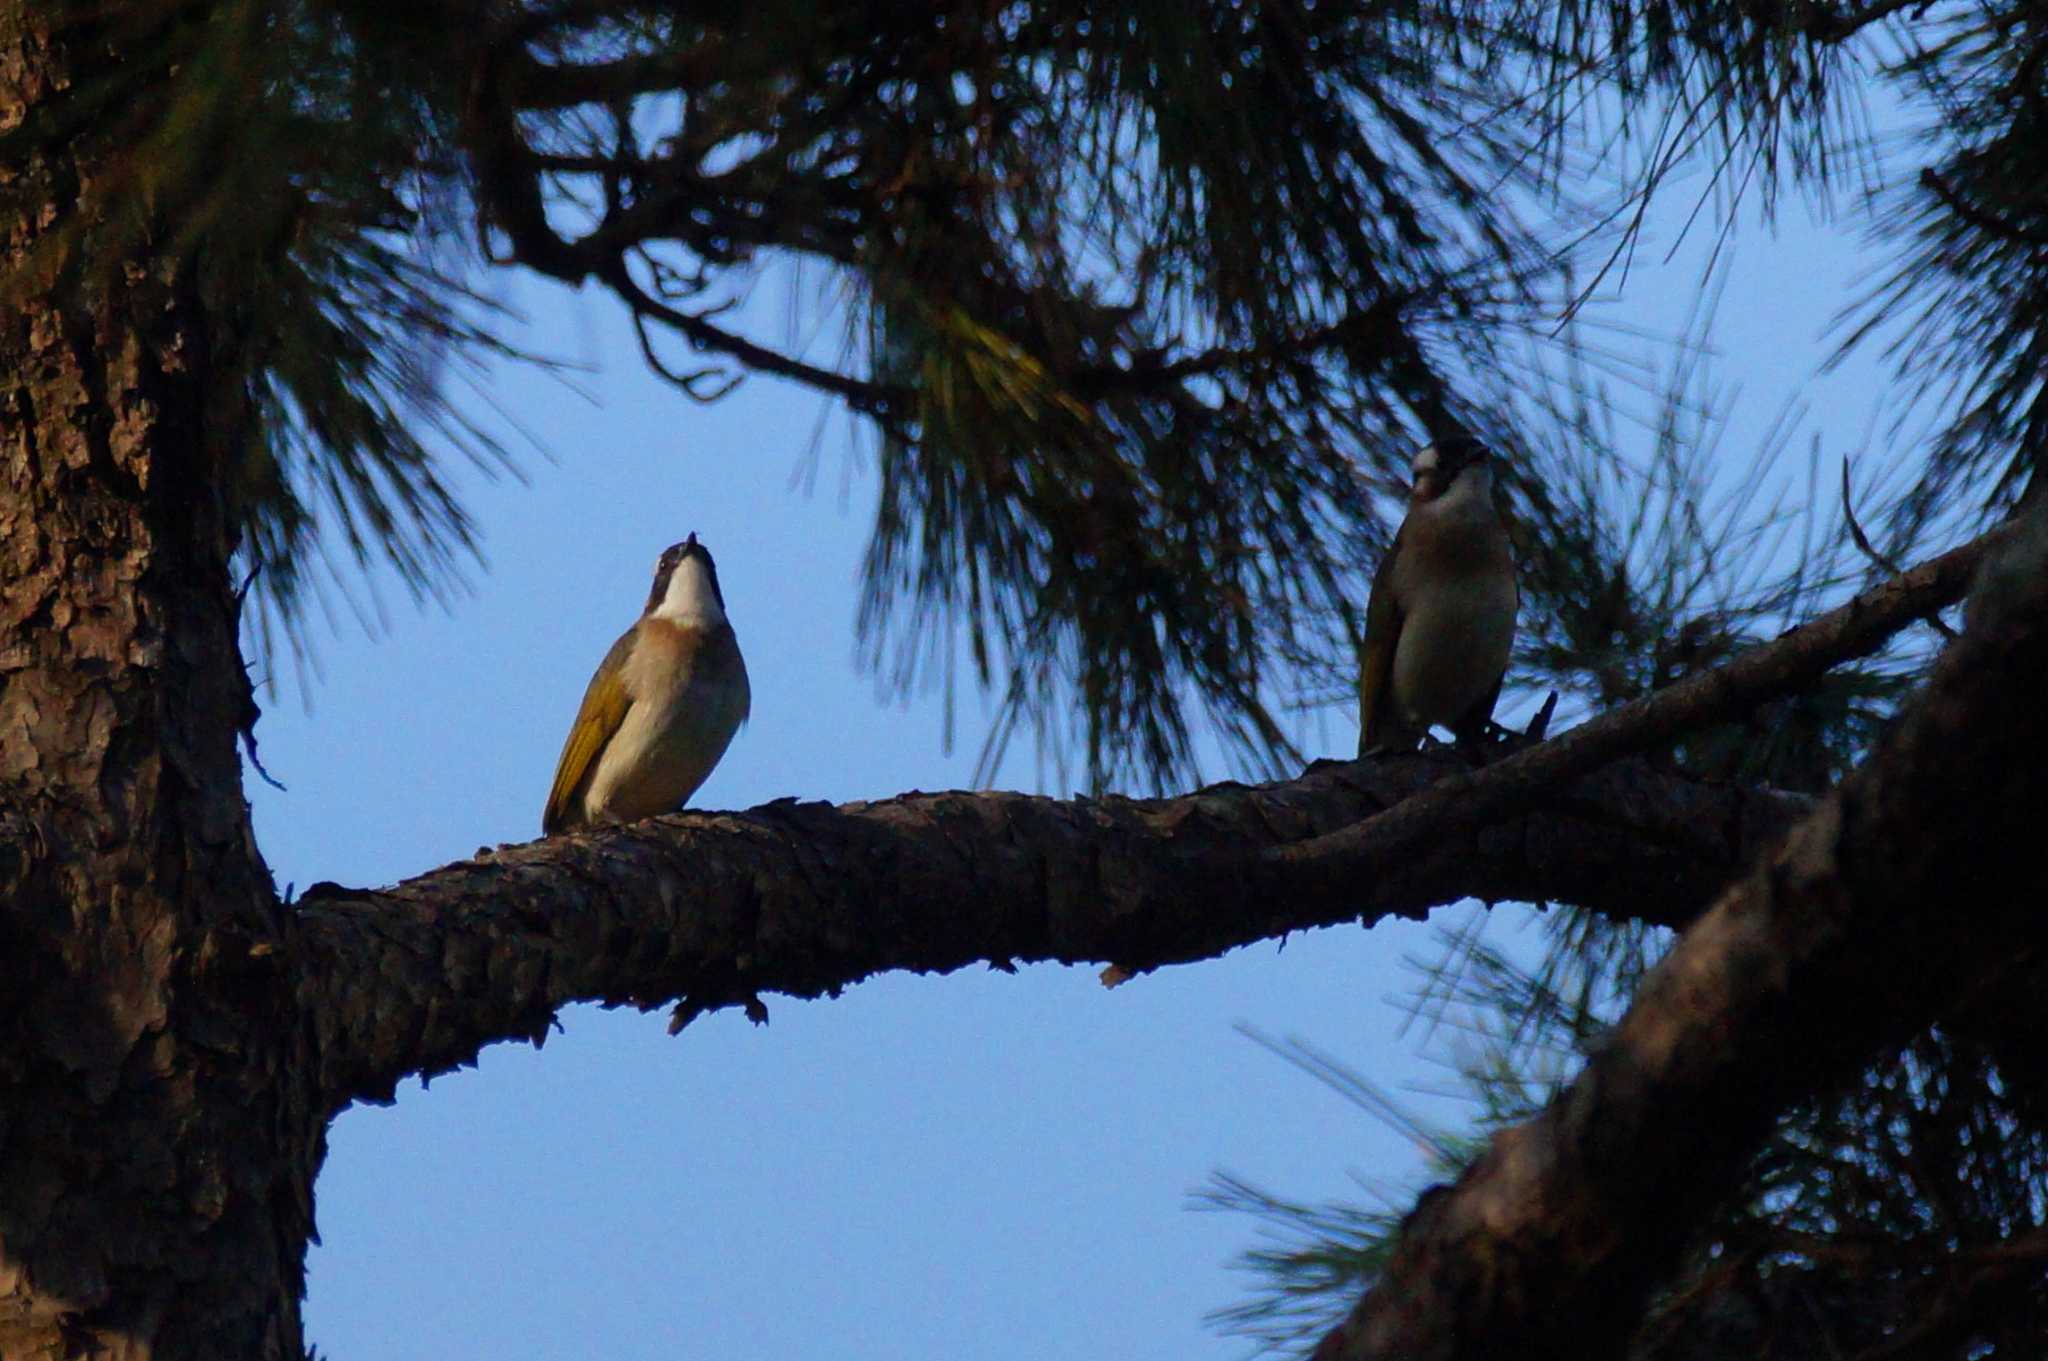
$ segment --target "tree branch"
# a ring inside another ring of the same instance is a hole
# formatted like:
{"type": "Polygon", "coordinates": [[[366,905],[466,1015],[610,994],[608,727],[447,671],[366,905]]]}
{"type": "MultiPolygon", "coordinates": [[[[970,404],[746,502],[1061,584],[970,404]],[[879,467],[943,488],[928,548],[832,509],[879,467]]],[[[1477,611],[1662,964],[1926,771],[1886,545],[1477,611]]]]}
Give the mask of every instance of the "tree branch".
{"type": "Polygon", "coordinates": [[[1251,347],[1218,346],[1168,359],[1164,352],[1146,355],[1131,364],[1106,363],[1075,368],[1064,375],[1067,388],[1080,399],[1090,401],[1124,393],[1153,391],[1235,369],[1250,370],[1273,362],[1299,360],[1331,350],[1372,346],[1398,353],[1409,342],[1401,321],[1402,310],[1416,300],[1417,295],[1389,292],[1323,326],[1251,347]]]}
{"type": "Polygon", "coordinates": [[[1999,240],[2037,248],[2048,247],[2048,234],[2016,224],[1971,201],[1949,180],[1930,167],[1922,169],[1919,179],[1921,186],[1930,192],[1959,219],[1999,240]]]}
{"type": "Polygon", "coordinates": [[[1964,638],[1945,652],[1929,685],[1875,754],[1693,928],[1645,983],[1623,1021],[1577,1079],[1534,1121],[1502,1133],[1456,1185],[1423,1195],[1380,1279],[1316,1352],[1319,1361],[1467,1357],[1592,1358],[1621,1355],[1647,1295],[1786,1105],[1835,1083],[1979,990],[2042,972],[2041,897],[2048,875],[2038,847],[2040,810],[2048,804],[2048,711],[2039,700],[2048,666],[2048,512],[2035,512],[1979,578],[1964,638]]]}
{"type": "Polygon", "coordinates": [[[317,1030],[322,1087],[332,1105],[388,1098],[403,1076],[469,1064],[484,1045],[511,1037],[541,1042],[560,1006],[590,1000],[649,1009],[677,1002],[681,1019],[773,991],[803,997],[831,994],[881,970],[948,971],[985,961],[1005,969],[1017,961],[1156,963],[1201,958],[1301,928],[1410,914],[1468,895],[1519,900],[1567,899],[1677,925],[1810,806],[1795,796],[1698,783],[1628,764],[1579,783],[1543,811],[1482,833],[1448,838],[1399,874],[1306,897],[1254,895],[1246,890],[1260,850],[1350,823],[1411,796],[1457,763],[1452,756],[1419,754],[1369,763],[1322,762],[1297,781],[1258,787],[1226,784],[1170,800],[1056,800],[1010,793],[911,795],[874,804],[771,803],[743,813],[681,813],[609,831],[506,847],[373,894],[322,886],[297,903],[290,952],[302,1012],[317,1030]]]}
{"type": "Polygon", "coordinates": [[[596,267],[595,275],[625,301],[637,317],[651,318],[680,333],[696,348],[728,355],[754,370],[787,378],[841,398],[854,410],[869,415],[888,428],[901,421],[905,414],[915,409],[915,391],[895,385],[853,378],[833,370],[824,369],[757,344],[713,324],[704,317],[671,306],[650,295],[632,278],[623,257],[614,257],[596,267]]]}
{"type": "Polygon", "coordinates": [[[1884,22],[1907,10],[1914,10],[1916,20],[1930,5],[1930,0],[1875,0],[1871,4],[1840,14],[1830,14],[1816,10],[1808,13],[1801,21],[1801,28],[1810,39],[1827,44],[1840,44],[1857,35],[1866,27],[1884,22]]]}
{"type": "Polygon", "coordinates": [[[638,51],[610,59],[585,62],[539,60],[523,48],[511,50],[503,57],[506,97],[517,109],[538,111],[555,110],[583,104],[608,104],[638,96],[701,87],[712,83],[735,60],[724,35],[713,35],[681,50],[638,51]]]}

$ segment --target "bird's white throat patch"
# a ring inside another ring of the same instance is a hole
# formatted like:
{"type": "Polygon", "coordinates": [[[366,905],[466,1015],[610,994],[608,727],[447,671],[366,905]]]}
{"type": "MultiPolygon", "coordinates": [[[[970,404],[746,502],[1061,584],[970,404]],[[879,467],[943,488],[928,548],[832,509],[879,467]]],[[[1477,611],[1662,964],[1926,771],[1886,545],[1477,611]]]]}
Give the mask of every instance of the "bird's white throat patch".
{"type": "Polygon", "coordinates": [[[1458,472],[1449,485],[1435,500],[1432,508],[1438,515],[1483,515],[1491,520],[1495,514],[1491,499],[1491,475],[1483,463],[1473,463],[1458,472]]]}
{"type": "Polygon", "coordinates": [[[727,621],[713,584],[712,576],[703,559],[693,554],[679,563],[670,575],[663,598],[652,613],[656,616],[679,624],[716,625],[727,621]]]}

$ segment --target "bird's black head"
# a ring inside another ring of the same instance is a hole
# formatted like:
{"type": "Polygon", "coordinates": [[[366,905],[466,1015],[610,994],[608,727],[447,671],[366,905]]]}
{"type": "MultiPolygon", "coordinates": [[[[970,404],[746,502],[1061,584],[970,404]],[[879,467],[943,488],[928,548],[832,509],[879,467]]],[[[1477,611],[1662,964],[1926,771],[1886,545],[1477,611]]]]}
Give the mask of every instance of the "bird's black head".
{"type": "Polygon", "coordinates": [[[658,560],[651,589],[645,609],[650,612],[656,609],[668,594],[674,574],[687,562],[694,562],[705,578],[721,613],[725,607],[714,561],[709,549],[692,532],[683,542],[671,545],[663,551],[658,560]]]}
{"type": "Polygon", "coordinates": [[[1476,438],[1462,435],[1439,438],[1435,443],[1446,476],[1453,478],[1466,467],[1481,463],[1491,457],[1488,448],[1476,438]]]}
{"type": "Polygon", "coordinates": [[[1416,454],[1411,467],[1414,500],[1425,502],[1433,500],[1448,490],[1467,468],[1488,466],[1489,452],[1484,444],[1468,436],[1450,436],[1439,438],[1416,454]]]}

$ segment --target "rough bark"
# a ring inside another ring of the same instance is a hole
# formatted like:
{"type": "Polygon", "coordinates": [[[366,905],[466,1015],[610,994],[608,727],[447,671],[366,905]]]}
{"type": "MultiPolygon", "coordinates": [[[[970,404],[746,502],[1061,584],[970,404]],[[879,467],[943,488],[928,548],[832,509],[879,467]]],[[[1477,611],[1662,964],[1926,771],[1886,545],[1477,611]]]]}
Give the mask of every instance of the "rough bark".
{"type": "Polygon", "coordinates": [[[1691,1228],[1732,1186],[1775,1115],[1799,1097],[1825,1088],[1973,996],[2040,979],[2048,950],[2038,915],[2048,875],[2035,843],[2048,794],[2048,712],[2040,703],[2048,662],[2048,512],[2035,512],[2013,547],[1987,563],[1963,638],[1945,653],[1927,688],[1875,753],[1693,927],[1639,991],[1624,1020],[1575,1081],[1534,1121],[1502,1133],[1454,1187],[1425,1194],[1405,1227],[1397,1253],[1346,1321],[1318,1347],[1318,1361],[1446,1361],[1467,1357],[1592,1358],[1622,1355],[1647,1292],[1669,1268],[1691,1228]]]}
{"type": "Polygon", "coordinates": [[[1321,763],[1298,781],[1255,787],[1226,784],[1175,799],[1063,801],[1006,793],[917,795],[844,807],[783,801],[738,814],[681,813],[614,830],[501,848],[378,893],[323,886],[297,904],[290,955],[301,1009],[318,1032],[322,1087],[332,1105],[386,1097],[401,1077],[469,1062],[483,1045],[508,1037],[541,1040],[560,1006],[584,999],[652,1008],[680,998],[679,1019],[722,1004],[757,1006],[759,993],[829,994],[881,970],[946,971],[977,963],[1113,961],[1131,970],[1205,957],[1293,930],[1425,911],[1460,898],[1573,901],[1673,925],[1683,921],[1809,807],[1795,796],[1686,781],[1628,763],[1559,792],[1551,807],[1515,822],[1451,833],[1399,872],[1305,896],[1273,877],[1260,852],[1373,815],[1459,767],[1456,757],[1419,755],[1367,763],[1321,763]]]}
{"type": "MultiPolygon", "coordinates": [[[[302,1069],[278,984],[275,905],[246,820],[234,741],[251,705],[237,650],[230,519],[218,493],[237,433],[201,314],[173,269],[140,255],[107,280],[63,279],[50,253],[0,310],[0,841],[0,1267],[0,1355],[11,1361],[83,1356],[122,1361],[233,1357],[298,1360],[300,1279],[323,1128],[294,1080],[302,1069]]],[[[96,171],[79,143],[60,153],[0,172],[0,276],[19,286],[30,250],[89,240],[100,225],[79,215],[81,187],[96,171]]],[[[38,0],[0,0],[0,131],[35,113],[55,90],[90,77],[91,35],[56,36],[38,0]]]]}

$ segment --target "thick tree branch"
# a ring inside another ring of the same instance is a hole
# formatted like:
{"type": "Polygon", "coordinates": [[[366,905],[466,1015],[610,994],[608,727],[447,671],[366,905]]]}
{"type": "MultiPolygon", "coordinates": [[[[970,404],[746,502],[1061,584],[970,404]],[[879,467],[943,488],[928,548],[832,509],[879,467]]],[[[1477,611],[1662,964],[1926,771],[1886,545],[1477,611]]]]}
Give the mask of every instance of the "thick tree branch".
{"type": "Polygon", "coordinates": [[[1360,820],[1441,778],[1456,758],[1421,754],[1367,764],[1323,762],[1297,781],[1259,787],[1224,784],[1172,800],[1057,800],[1007,793],[918,795],[841,807],[783,801],[736,814],[676,814],[599,834],[566,836],[486,853],[379,893],[317,892],[298,904],[291,951],[303,1013],[318,1031],[322,1085],[334,1105],[387,1098],[400,1078],[469,1063],[485,1044],[512,1037],[541,1041],[560,1006],[590,1000],[652,1008],[677,1001],[683,1017],[774,991],[803,997],[835,992],[881,970],[949,971],[980,962],[1113,960],[1143,966],[1212,955],[1295,929],[1423,911],[1466,895],[1515,900],[1565,899],[1678,924],[1807,809],[1799,797],[1692,782],[1628,764],[1581,782],[1521,821],[1446,839],[1399,874],[1305,896],[1252,893],[1258,851],[1360,820]]]}
{"type": "Polygon", "coordinates": [[[1320,1361],[1467,1357],[1590,1358],[1621,1355],[1644,1300],[1702,1216],[1736,1184],[1745,1161],[1784,1107],[1833,1083],[1982,990],[2043,968],[2040,904],[2048,873],[2038,847],[2040,810],[2048,804],[2048,712],[2040,703],[2048,662],[2048,514],[2034,513],[2015,542],[1990,560],[1973,597],[1969,627],[1879,750],[1686,935],[1641,990],[1623,1022],[1574,1083],[1537,1119],[1501,1134],[1454,1187],[1424,1194],[1390,1264],[1344,1324],[1317,1349],[1320,1361]]]}

